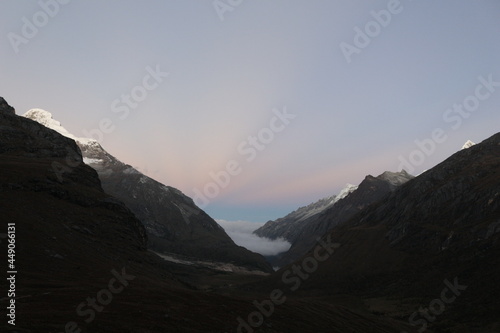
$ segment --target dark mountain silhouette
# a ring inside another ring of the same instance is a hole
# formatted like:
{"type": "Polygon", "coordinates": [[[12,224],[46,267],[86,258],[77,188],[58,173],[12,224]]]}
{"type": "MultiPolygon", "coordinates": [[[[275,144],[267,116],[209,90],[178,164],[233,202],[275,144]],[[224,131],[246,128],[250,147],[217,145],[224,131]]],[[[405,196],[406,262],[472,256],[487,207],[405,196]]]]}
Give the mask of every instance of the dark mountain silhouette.
{"type": "MultiPolygon", "coordinates": [[[[282,266],[290,263],[304,255],[317,241],[317,239],[334,227],[349,220],[356,214],[385,197],[399,186],[405,183],[414,177],[403,171],[395,173],[393,172],[385,172],[377,177],[368,176],[356,187],[351,186],[346,188],[350,190],[337,201],[314,214],[310,214],[305,218],[297,219],[297,214],[293,213],[284,218],[275,221],[269,222],[256,233],[260,236],[271,238],[280,236],[284,237],[292,243],[291,247],[288,251],[273,258],[273,265],[282,266]]],[[[299,217],[303,216],[305,214],[300,214],[299,217]]]]}
{"type": "Polygon", "coordinates": [[[282,238],[290,242],[295,242],[303,229],[308,224],[303,221],[308,221],[319,215],[324,211],[332,206],[337,202],[345,197],[350,193],[356,190],[357,186],[349,184],[337,195],[330,196],[319,200],[306,206],[301,207],[283,217],[276,220],[266,222],[263,226],[253,232],[260,237],[264,237],[272,239],[282,238]]]}
{"type": "Polygon", "coordinates": [[[95,140],[75,137],[62,127],[60,123],[52,118],[52,114],[44,110],[38,109],[31,109],[23,117],[34,120],[75,140],[82,153],[83,161],[97,171],[104,191],[125,203],[125,204],[145,226],[149,240],[149,248],[160,253],[180,255],[189,257],[195,260],[207,260],[233,264],[252,270],[271,272],[272,268],[262,256],[236,245],[220,226],[208,215],[202,210],[196,206],[192,199],[183,194],[180,190],[162,184],[136,170],[136,169],[120,161],[103,149],[101,145],[95,140]]]}
{"type": "MultiPolygon", "coordinates": [[[[5,319],[0,324],[1,331],[26,332],[228,332],[371,332],[376,333],[427,332],[499,332],[500,288],[497,283],[500,267],[500,133],[480,143],[457,153],[434,168],[394,189],[379,177],[367,177],[364,182],[369,190],[364,195],[369,198],[390,189],[384,196],[361,208],[344,222],[332,226],[321,238],[321,249],[314,244],[300,259],[269,276],[217,271],[197,264],[166,261],[149,251],[147,232],[142,223],[124,203],[104,191],[96,171],[84,163],[80,149],[74,141],[31,120],[14,115],[12,108],[0,101],[0,206],[4,231],[8,223],[15,223],[16,232],[15,261],[18,271],[14,297],[1,296],[0,303],[4,309],[15,299],[16,327],[8,325],[5,319]]],[[[8,289],[5,278],[0,285],[3,291],[8,289]]],[[[0,239],[5,254],[4,238],[0,239]]],[[[323,217],[327,223],[328,209],[323,217]]],[[[8,262],[3,253],[0,258],[8,262]]]]}
{"type": "MultiPolygon", "coordinates": [[[[335,227],[322,238],[340,245],[302,284],[297,294],[312,296],[317,295],[327,298],[343,295],[350,295],[354,297],[373,313],[411,322],[415,330],[424,331],[424,326],[436,332],[500,332],[500,288],[497,282],[500,275],[500,132],[481,143],[458,152],[439,165],[401,186],[377,203],[361,211],[346,222],[335,227]],[[433,306],[433,311],[428,313],[423,310],[433,306]],[[448,292],[455,290],[456,298],[448,292]]],[[[287,266],[271,277],[267,283],[274,288],[282,283],[281,274],[293,266],[287,266]]],[[[293,264],[298,265],[314,252],[310,252],[293,264]]]]}
{"type": "MultiPolygon", "coordinates": [[[[16,326],[7,325],[5,318],[0,325],[2,331],[35,333],[58,332],[238,332],[239,317],[247,319],[256,309],[254,300],[269,297],[266,293],[248,293],[247,289],[233,288],[241,283],[261,279],[260,276],[218,272],[198,266],[178,264],[163,260],[147,250],[147,237],[144,226],[124,204],[103,191],[96,171],[84,163],[81,153],[74,140],[65,137],[35,122],[11,113],[8,107],[0,106],[0,203],[3,229],[10,223],[16,223],[16,262],[18,272],[15,289],[16,326]],[[67,167],[61,180],[53,166],[67,167]],[[218,288],[218,293],[208,291],[207,284],[218,288]]],[[[369,314],[363,315],[344,306],[320,302],[313,299],[296,299],[291,297],[274,310],[271,317],[255,327],[255,332],[337,332],[370,331],[376,333],[399,332],[405,325],[369,314]]],[[[0,300],[4,309],[12,302],[4,295],[0,300]]],[[[0,285],[3,291],[6,286],[5,279],[0,285]]]]}

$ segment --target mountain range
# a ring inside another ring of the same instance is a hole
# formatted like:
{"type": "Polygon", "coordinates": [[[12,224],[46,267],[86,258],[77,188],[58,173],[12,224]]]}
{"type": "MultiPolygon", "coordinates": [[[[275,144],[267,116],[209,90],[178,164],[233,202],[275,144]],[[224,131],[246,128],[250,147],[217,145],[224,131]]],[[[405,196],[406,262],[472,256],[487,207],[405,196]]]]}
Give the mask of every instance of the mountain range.
{"type": "MultiPolygon", "coordinates": [[[[192,199],[183,194],[180,190],[164,185],[140,172],[134,168],[120,161],[106,151],[96,140],[76,137],[70,133],[47,111],[40,109],[33,109],[22,115],[26,118],[33,120],[75,141],[81,151],[84,163],[96,170],[104,190],[108,194],[122,201],[144,225],[149,240],[148,245],[151,250],[168,255],[179,255],[201,261],[206,260],[233,264],[250,270],[261,271],[269,273],[272,269],[262,256],[236,245],[220,226],[207,214],[195,205],[192,199]]],[[[64,169],[60,172],[64,177],[64,169]]]]}
{"type": "MultiPolygon", "coordinates": [[[[321,239],[337,243],[338,247],[301,285],[297,293],[306,296],[320,295],[324,299],[338,299],[338,295],[350,295],[349,302],[360,302],[372,313],[407,321],[418,332],[430,331],[437,332],[499,332],[500,287],[497,282],[500,271],[500,132],[479,144],[466,147],[435,167],[397,187],[378,201],[352,215],[347,221],[329,230],[321,239]]],[[[315,253],[309,252],[295,262],[268,278],[268,288],[275,288],[283,284],[282,273],[304,262],[315,253]]],[[[378,181],[367,177],[368,182],[378,181]]]]}
{"type": "MultiPolygon", "coordinates": [[[[144,176],[111,156],[94,142],[76,139],[40,124],[51,119],[48,114],[38,115],[37,121],[16,115],[14,109],[0,97],[0,206],[3,229],[10,223],[15,225],[15,260],[17,279],[8,286],[5,278],[0,287],[12,291],[0,298],[1,308],[14,307],[15,327],[4,319],[0,325],[1,331],[24,332],[218,332],[351,332],[396,333],[409,332],[500,333],[500,288],[497,283],[500,269],[500,133],[456,153],[438,165],[416,177],[400,172],[366,177],[356,189],[350,186],[345,197],[333,196],[289,215],[290,221],[302,229],[295,235],[280,226],[274,236],[295,238],[295,250],[282,258],[282,268],[274,273],[256,255],[243,250],[240,255],[222,253],[212,256],[177,244],[186,239],[185,225],[199,224],[191,233],[212,239],[220,237],[202,211],[190,205],[191,201],[175,189],[146,180],[145,192],[136,190],[144,176]],[[171,215],[164,221],[142,221],[151,216],[134,207],[132,198],[140,200],[142,195],[152,200],[161,196],[171,215]],[[107,182],[131,194],[123,200],[104,189],[107,182]],[[157,245],[151,245],[152,235],[161,239],[157,245]],[[222,269],[216,265],[221,263],[232,264],[222,269]]],[[[4,238],[0,238],[3,254],[7,248],[4,238]]],[[[210,241],[197,243],[202,246],[216,246],[210,241]]],[[[228,242],[228,251],[239,251],[228,242]]],[[[287,224],[285,219],[272,225],[287,224]]]]}
{"type": "Polygon", "coordinates": [[[319,200],[306,206],[301,207],[285,216],[276,220],[267,222],[267,223],[253,232],[260,237],[265,237],[271,239],[283,238],[289,242],[293,242],[297,240],[297,237],[307,223],[306,220],[318,215],[322,212],[335,204],[335,203],[344,198],[350,193],[356,190],[357,186],[348,183],[345,188],[337,195],[330,196],[319,200]]]}
{"type": "Polygon", "coordinates": [[[282,218],[275,221],[269,221],[262,227],[255,231],[258,236],[274,239],[280,237],[287,239],[292,244],[289,250],[273,258],[272,261],[275,266],[283,266],[296,260],[313,247],[318,238],[334,227],[347,221],[357,213],[363,210],[372,204],[377,202],[413,177],[404,170],[396,173],[387,171],[376,177],[369,175],[357,186],[349,184],[335,197],[329,197],[297,210],[282,218]]]}

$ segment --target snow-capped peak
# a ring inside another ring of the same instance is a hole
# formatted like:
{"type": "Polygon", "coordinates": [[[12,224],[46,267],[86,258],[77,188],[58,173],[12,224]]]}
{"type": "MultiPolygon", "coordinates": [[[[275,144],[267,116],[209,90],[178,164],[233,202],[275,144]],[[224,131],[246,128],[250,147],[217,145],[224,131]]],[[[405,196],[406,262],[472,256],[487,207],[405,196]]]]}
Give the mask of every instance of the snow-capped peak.
{"type": "Polygon", "coordinates": [[[462,150],[465,149],[467,149],[475,145],[475,143],[470,140],[469,140],[463,145],[462,150]]]}
{"type": "Polygon", "coordinates": [[[53,119],[53,115],[49,112],[45,110],[36,108],[35,109],[31,109],[22,116],[24,117],[33,120],[48,128],[52,129],[65,136],[74,139],[76,138],[64,128],[59,121],[53,119]]]}
{"type": "Polygon", "coordinates": [[[53,119],[53,115],[49,112],[45,110],[37,108],[33,108],[35,109],[31,109],[22,116],[24,117],[33,120],[48,128],[53,130],[59,133],[64,136],[79,142],[84,145],[89,145],[98,142],[93,139],[83,138],[79,138],[75,136],[69,132],[63,127],[59,121],[53,119]]]}
{"type": "Polygon", "coordinates": [[[356,185],[350,184],[348,183],[339,193],[335,198],[333,201],[333,203],[335,203],[344,198],[348,196],[348,195],[356,190],[357,190],[358,186],[356,185]]]}

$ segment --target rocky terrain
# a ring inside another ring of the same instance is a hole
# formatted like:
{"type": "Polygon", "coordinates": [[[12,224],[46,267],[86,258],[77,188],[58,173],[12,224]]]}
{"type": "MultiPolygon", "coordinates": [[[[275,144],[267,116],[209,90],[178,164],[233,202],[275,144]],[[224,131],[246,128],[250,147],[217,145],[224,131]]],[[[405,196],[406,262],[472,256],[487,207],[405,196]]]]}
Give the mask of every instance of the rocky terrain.
{"type": "MultiPolygon", "coordinates": [[[[403,171],[397,173],[391,172],[385,172],[377,177],[369,175],[363,180],[359,186],[349,185],[333,200],[321,210],[313,211],[314,213],[303,214],[303,209],[297,210],[284,218],[269,222],[256,232],[259,236],[271,238],[283,237],[289,240],[293,244],[288,251],[273,258],[273,264],[277,266],[282,266],[290,263],[296,260],[313,247],[319,237],[323,235],[334,227],[347,221],[356,214],[385,197],[399,186],[405,183],[414,177],[403,171]]],[[[315,205],[306,207],[306,211],[310,212],[315,205]]]]}
{"type": "Polygon", "coordinates": [[[290,242],[295,242],[303,228],[307,225],[306,221],[316,217],[325,210],[329,208],[352,192],[356,190],[357,186],[348,183],[345,188],[337,195],[330,196],[319,200],[306,206],[299,208],[286,216],[273,221],[265,222],[267,223],[253,232],[260,237],[265,237],[271,239],[283,238],[290,242]]]}
{"type": "MultiPolygon", "coordinates": [[[[500,271],[500,133],[481,143],[460,151],[432,169],[400,186],[380,201],[359,212],[346,222],[334,228],[322,238],[340,245],[301,285],[297,293],[310,296],[321,295],[326,298],[336,297],[340,294],[353,296],[373,313],[405,321],[413,325],[413,331],[454,332],[499,332],[500,288],[497,282],[500,271]],[[450,289],[455,292],[450,296],[450,289]]],[[[269,278],[268,284],[274,288],[281,283],[278,273],[269,278]]],[[[293,265],[299,264],[315,253],[309,252],[293,265]]],[[[281,275],[292,267],[288,265],[281,270],[281,275]]],[[[373,178],[367,178],[366,182],[378,182],[373,178]]]]}
{"type": "MultiPolygon", "coordinates": [[[[166,254],[174,254],[192,257],[196,260],[208,260],[237,265],[252,270],[271,272],[272,269],[262,256],[236,245],[219,225],[208,215],[194,204],[193,200],[175,188],[164,185],[138,171],[132,167],[120,161],[103,149],[99,143],[92,139],[78,138],[68,132],[58,121],[54,120],[51,113],[40,109],[32,109],[23,116],[35,121],[72,139],[76,142],[82,153],[83,161],[97,171],[104,191],[122,201],[144,225],[149,239],[149,249],[166,254]]],[[[62,166],[60,176],[64,178],[66,169],[62,166]]]]}

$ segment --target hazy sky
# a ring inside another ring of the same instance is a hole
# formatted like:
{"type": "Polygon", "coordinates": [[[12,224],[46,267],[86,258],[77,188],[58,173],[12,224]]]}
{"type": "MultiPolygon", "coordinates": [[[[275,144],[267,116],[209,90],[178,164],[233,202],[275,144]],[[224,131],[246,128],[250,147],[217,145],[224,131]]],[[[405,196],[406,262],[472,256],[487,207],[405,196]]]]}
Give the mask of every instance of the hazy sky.
{"type": "Polygon", "coordinates": [[[47,109],[71,132],[80,137],[99,128],[102,146],[115,156],[161,182],[178,188],[191,197],[201,192],[204,197],[196,201],[214,218],[263,222],[279,217],[298,207],[336,193],[347,183],[357,184],[368,174],[377,175],[386,170],[397,171],[404,157],[415,175],[435,165],[460,148],[467,139],[479,142],[497,132],[500,124],[500,18],[499,0],[388,1],[320,0],[205,0],[148,0],[45,0],[37,1],[3,0],[0,5],[0,94],[21,114],[34,107],[47,109]],[[414,140],[426,143],[419,147],[414,140]]]}

